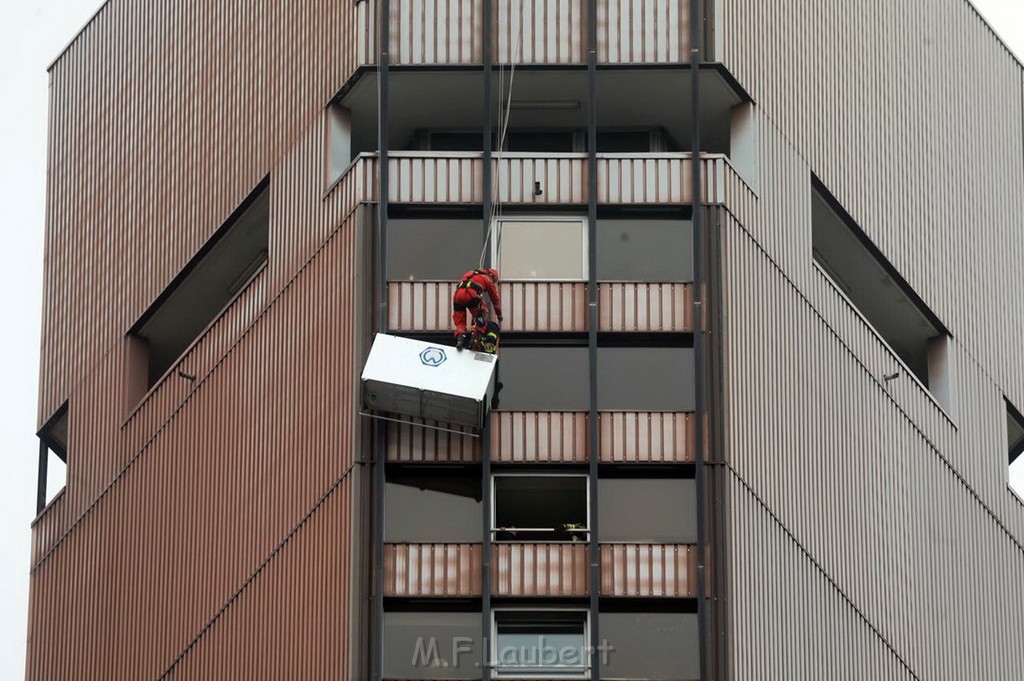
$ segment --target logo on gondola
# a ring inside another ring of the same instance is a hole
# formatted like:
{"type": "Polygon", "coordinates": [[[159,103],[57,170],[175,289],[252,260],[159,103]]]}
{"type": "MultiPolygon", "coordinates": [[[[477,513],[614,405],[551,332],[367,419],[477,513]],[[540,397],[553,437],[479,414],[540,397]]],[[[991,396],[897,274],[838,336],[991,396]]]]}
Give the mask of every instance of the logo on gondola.
{"type": "Polygon", "coordinates": [[[428,347],[421,352],[419,356],[421,360],[422,364],[435,367],[439,366],[445,362],[447,358],[444,349],[437,347],[428,347]]]}

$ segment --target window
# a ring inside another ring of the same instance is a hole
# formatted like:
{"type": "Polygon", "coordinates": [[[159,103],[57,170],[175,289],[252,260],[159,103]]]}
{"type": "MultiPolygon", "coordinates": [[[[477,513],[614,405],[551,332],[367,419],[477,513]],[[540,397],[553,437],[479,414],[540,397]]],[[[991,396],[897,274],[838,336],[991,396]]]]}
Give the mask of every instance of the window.
{"type": "Polygon", "coordinates": [[[431,218],[415,219],[389,219],[387,239],[387,280],[392,281],[457,281],[463,273],[477,265],[483,245],[484,230],[480,219],[431,218]]]}
{"type": "Polygon", "coordinates": [[[39,451],[36,512],[40,512],[66,487],[68,435],[68,406],[66,402],[48,421],[38,433],[40,442],[39,451]]]}
{"type": "Polygon", "coordinates": [[[352,160],[352,132],[351,113],[349,109],[335,103],[327,107],[328,169],[328,176],[327,181],[329,185],[339,180],[349,166],[352,160]]]}
{"type": "MultiPolygon", "coordinates": [[[[269,194],[265,180],[246,200],[191,261],[129,332],[129,338],[133,343],[133,354],[145,375],[145,388],[151,387],[164,375],[203,331],[264,267],[268,256],[269,222],[269,194]]],[[[132,380],[133,385],[142,384],[132,380]]]]}
{"type": "Polygon", "coordinates": [[[384,616],[383,639],[383,677],[391,679],[480,679],[480,655],[482,648],[478,643],[480,638],[481,612],[416,612],[386,612],[384,616]]]}
{"type": "Polygon", "coordinates": [[[612,649],[602,661],[602,675],[611,678],[650,679],[695,679],[700,677],[697,616],[691,613],[643,612],[606,612],[602,609],[600,616],[600,637],[612,649]]]}
{"type": "Polygon", "coordinates": [[[498,220],[493,246],[493,260],[503,279],[513,281],[587,281],[587,271],[587,234],[585,217],[547,217],[515,218],[509,217],[498,220]]]}
{"type": "Polygon", "coordinates": [[[604,282],[613,281],[636,282],[690,282],[693,278],[692,238],[692,222],[683,220],[635,219],[624,220],[600,219],[597,223],[597,280],[604,282]]]}
{"type": "Polygon", "coordinates": [[[812,193],[812,237],[814,262],[842,292],[915,377],[927,388],[940,404],[948,408],[952,401],[952,371],[948,331],[826,189],[815,178],[812,193]]]}
{"type": "Polygon", "coordinates": [[[1024,500],[1024,456],[1020,456],[1024,451],[1024,415],[1006,400],[1007,412],[1007,430],[1009,465],[1009,486],[1024,500]]]}
{"type": "Polygon", "coordinates": [[[689,479],[613,478],[600,478],[599,483],[599,541],[606,542],[666,543],[696,543],[696,510],[694,481],[689,479]]]}
{"type": "Polygon", "coordinates": [[[588,613],[584,610],[510,610],[500,609],[494,611],[494,642],[491,659],[496,678],[589,678],[588,613]]]}
{"type": "Polygon", "coordinates": [[[452,542],[480,542],[482,524],[481,483],[479,475],[446,469],[439,471],[406,471],[390,476],[385,489],[385,517],[384,540],[389,543],[452,542]]]}
{"type": "Polygon", "coordinates": [[[510,346],[502,348],[499,369],[503,387],[501,393],[501,409],[509,411],[585,411],[589,409],[589,377],[588,348],[557,346],[529,347],[510,346]]]}
{"type": "Polygon", "coordinates": [[[505,474],[493,476],[493,489],[492,538],[496,541],[586,541],[588,537],[588,482],[585,475],[551,475],[505,474]]]}
{"type": "Polygon", "coordinates": [[[695,368],[692,347],[599,347],[597,351],[597,405],[599,410],[640,411],[671,411],[692,412],[695,408],[694,377],[695,368]]]}
{"type": "Polygon", "coordinates": [[[596,134],[597,148],[597,153],[643,153],[667,151],[667,140],[662,128],[643,130],[598,130],[596,134]]]}
{"type": "Polygon", "coordinates": [[[505,150],[512,152],[566,153],[585,150],[585,136],[579,130],[549,131],[519,130],[509,130],[506,135],[505,150]]]}

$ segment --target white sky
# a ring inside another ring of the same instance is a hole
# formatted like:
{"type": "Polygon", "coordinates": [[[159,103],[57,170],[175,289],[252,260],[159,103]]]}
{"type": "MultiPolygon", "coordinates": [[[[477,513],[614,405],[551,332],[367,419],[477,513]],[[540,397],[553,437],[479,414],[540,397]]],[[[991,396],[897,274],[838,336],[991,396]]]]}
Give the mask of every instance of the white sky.
{"type": "MultiPolygon", "coordinates": [[[[0,678],[18,679],[23,677],[26,631],[30,522],[34,516],[36,452],[35,428],[44,211],[48,65],[101,4],[100,0],[6,0],[0,4],[0,91],[7,103],[0,111],[0,317],[11,332],[3,337],[3,365],[0,374],[0,547],[0,603],[4,604],[0,625],[0,678]]],[[[1024,0],[973,0],[1018,56],[1024,55],[1024,0]]],[[[1024,495],[1024,465],[1015,474],[1024,495]]]]}

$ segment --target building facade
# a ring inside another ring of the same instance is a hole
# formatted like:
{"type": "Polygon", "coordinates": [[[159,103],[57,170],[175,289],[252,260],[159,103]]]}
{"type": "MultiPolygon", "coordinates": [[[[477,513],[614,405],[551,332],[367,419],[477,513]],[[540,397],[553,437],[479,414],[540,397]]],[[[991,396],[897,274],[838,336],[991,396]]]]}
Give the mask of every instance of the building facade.
{"type": "Polygon", "coordinates": [[[51,66],[50,147],[40,400],[40,508],[33,530],[27,679],[541,679],[1024,679],[1024,503],[1007,487],[1007,470],[1024,448],[1024,129],[1024,70],[964,0],[776,3],[765,0],[359,0],[214,4],[109,0],[51,66]],[[505,320],[498,372],[505,387],[482,432],[370,419],[360,404],[360,370],[376,331],[448,344],[453,280],[483,264],[501,269],[505,320]],[[47,468],[66,464],[66,487],[50,496],[47,468]]]}

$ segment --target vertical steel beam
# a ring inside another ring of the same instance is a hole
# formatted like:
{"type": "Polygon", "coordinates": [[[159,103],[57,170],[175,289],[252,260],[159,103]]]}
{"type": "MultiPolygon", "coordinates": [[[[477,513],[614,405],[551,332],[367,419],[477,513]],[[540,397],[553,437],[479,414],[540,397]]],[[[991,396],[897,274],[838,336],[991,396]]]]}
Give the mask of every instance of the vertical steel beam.
{"type": "Polygon", "coordinates": [[[700,67],[702,56],[702,1],[690,0],[690,58],[692,141],[692,196],[693,272],[695,296],[694,324],[695,400],[695,470],[697,541],[698,644],[701,681],[707,681],[710,677],[708,673],[707,599],[706,588],[706,532],[704,456],[706,435],[704,426],[706,415],[704,389],[704,299],[705,295],[703,251],[702,196],[700,116],[700,67]]]}
{"type": "MultiPolygon", "coordinates": [[[[483,256],[483,267],[489,267],[491,263],[488,235],[490,230],[493,185],[492,176],[492,112],[493,106],[492,79],[493,1],[483,0],[482,46],[483,52],[483,91],[482,146],[483,153],[482,222],[484,243],[483,256]]],[[[491,605],[491,566],[492,554],[491,531],[491,461],[490,457],[491,437],[488,415],[483,426],[481,441],[482,548],[482,584],[480,653],[482,665],[481,672],[481,681],[490,681],[491,675],[488,640],[490,633],[491,605]]],[[[496,376],[500,376],[500,359],[496,371],[496,376]]]]}
{"type": "Polygon", "coordinates": [[[597,398],[597,361],[598,293],[596,269],[597,261],[597,160],[596,156],[597,118],[597,0],[588,0],[587,25],[587,68],[588,90],[587,136],[588,258],[588,324],[589,394],[588,431],[588,479],[590,506],[589,528],[590,640],[590,679],[601,679],[601,657],[599,612],[600,592],[600,562],[598,529],[598,481],[600,450],[597,398]]]}
{"type": "MultiPolygon", "coordinates": [[[[388,140],[389,136],[389,67],[390,25],[390,0],[381,0],[378,24],[378,191],[377,236],[376,240],[377,254],[375,273],[377,280],[377,328],[379,332],[387,332],[387,237],[389,178],[388,140]]],[[[384,661],[384,599],[383,594],[384,576],[383,553],[384,531],[384,507],[386,442],[386,427],[383,421],[376,422],[377,429],[374,474],[374,614],[373,621],[374,631],[373,672],[375,681],[382,681],[384,661]]]]}
{"type": "Polygon", "coordinates": [[[39,457],[38,464],[36,515],[42,512],[46,505],[46,501],[48,476],[48,457],[49,451],[47,446],[44,441],[40,438],[38,454],[39,457]]]}

